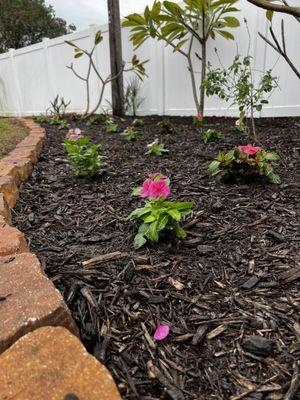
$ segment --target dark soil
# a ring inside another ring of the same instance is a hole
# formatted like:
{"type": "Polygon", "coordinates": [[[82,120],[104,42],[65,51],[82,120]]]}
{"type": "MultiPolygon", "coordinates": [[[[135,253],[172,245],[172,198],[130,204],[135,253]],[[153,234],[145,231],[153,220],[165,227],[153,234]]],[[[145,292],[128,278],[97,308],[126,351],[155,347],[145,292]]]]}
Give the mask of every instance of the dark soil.
{"type": "MultiPolygon", "coordinates": [[[[203,129],[214,128],[223,132],[223,137],[218,143],[205,145],[189,118],[171,118],[178,132],[172,134],[160,134],[157,125],[159,117],[146,117],[142,135],[135,143],[128,143],[118,134],[106,134],[103,125],[86,126],[78,123],[94,141],[101,143],[101,152],[106,158],[105,174],[93,181],[73,178],[62,144],[64,133],[53,127],[46,127],[48,136],[45,148],[30,180],[21,188],[21,198],[15,211],[14,222],[29,238],[31,250],[39,256],[46,273],[61,292],[71,310],[87,349],[110,369],[124,399],[152,400],[157,399],[188,400],[237,399],[299,399],[300,316],[299,193],[299,179],[300,121],[296,119],[267,119],[256,122],[260,139],[266,149],[276,151],[282,159],[276,168],[282,179],[282,185],[225,185],[207,175],[207,166],[219,149],[227,150],[238,144],[249,144],[246,135],[232,132],[233,119],[207,118],[203,129]],[[160,171],[171,178],[172,199],[195,201],[194,213],[184,224],[188,234],[187,239],[145,246],[136,252],[132,245],[135,229],[125,218],[141,201],[130,196],[133,188],[141,184],[149,172],[160,171]],[[158,136],[170,152],[163,157],[145,156],[145,146],[158,136]],[[163,342],[153,342],[152,338],[157,324],[162,322],[170,325],[170,334],[163,342]],[[86,267],[81,263],[94,257],[117,252],[107,259],[86,267]]],[[[127,119],[119,124],[120,133],[131,120],[127,119]]]]}

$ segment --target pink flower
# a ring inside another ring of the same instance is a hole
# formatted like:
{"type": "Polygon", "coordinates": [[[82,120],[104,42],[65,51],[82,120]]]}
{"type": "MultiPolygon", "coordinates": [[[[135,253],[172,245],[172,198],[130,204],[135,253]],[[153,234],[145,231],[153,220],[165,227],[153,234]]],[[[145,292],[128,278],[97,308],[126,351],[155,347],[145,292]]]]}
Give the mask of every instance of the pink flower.
{"type": "Polygon", "coordinates": [[[169,326],[161,324],[159,324],[154,334],[154,339],[160,341],[160,340],[164,340],[168,335],[170,330],[169,326]]]}
{"type": "Polygon", "coordinates": [[[238,126],[240,126],[240,120],[239,119],[235,121],[235,125],[238,126]]]}
{"type": "Polygon", "coordinates": [[[169,178],[166,176],[161,175],[160,173],[152,173],[148,175],[150,179],[154,180],[157,176],[159,176],[161,177],[159,178],[164,180],[169,178]]]}
{"type": "Polygon", "coordinates": [[[203,119],[203,115],[200,113],[197,114],[197,119],[202,120],[203,119]]]}
{"type": "Polygon", "coordinates": [[[141,189],[140,196],[141,194],[141,197],[145,198],[151,195],[150,194],[151,187],[153,183],[153,182],[149,180],[145,180],[141,189]]]}
{"type": "Polygon", "coordinates": [[[244,154],[248,155],[252,155],[256,154],[260,149],[261,151],[261,147],[257,146],[239,146],[239,149],[244,152],[244,154]]]}
{"type": "Polygon", "coordinates": [[[74,131],[76,135],[81,135],[81,129],[79,128],[75,128],[75,130],[74,131]]]}
{"type": "Polygon", "coordinates": [[[164,179],[160,179],[157,181],[151,182],[149,189],[150,196],[155,199],[156,198],[160,196],[164,197],[165,199],[170,193],[170,188],[169,186],[164,179]]]}

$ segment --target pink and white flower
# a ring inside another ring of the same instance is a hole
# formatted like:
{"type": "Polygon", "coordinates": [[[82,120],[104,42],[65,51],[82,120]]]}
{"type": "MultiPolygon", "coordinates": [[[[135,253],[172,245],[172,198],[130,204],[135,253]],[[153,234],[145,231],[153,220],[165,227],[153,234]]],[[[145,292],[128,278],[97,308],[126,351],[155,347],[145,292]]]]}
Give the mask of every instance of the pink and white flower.
{"type": "Polygon", "coordinates": [[[245,145],[243,146],[239,146],[239,148],[244,154],[249,155],[253,155],[257,153],[257,152],[261,150],[261,147],[257,146],[249,146],[245,145]]]}

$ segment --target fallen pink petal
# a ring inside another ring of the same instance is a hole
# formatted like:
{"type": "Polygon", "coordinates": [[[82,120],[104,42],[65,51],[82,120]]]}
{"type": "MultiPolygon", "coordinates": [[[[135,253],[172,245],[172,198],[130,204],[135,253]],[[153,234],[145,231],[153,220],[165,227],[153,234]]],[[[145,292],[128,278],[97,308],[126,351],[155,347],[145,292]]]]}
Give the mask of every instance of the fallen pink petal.
{"type": "Polygon", "coordinates": [[[164,340],[169,334],[170,329],[168,325],[159,324],[154,334],[154,339],[160,341],[160,340],[164,340]]]}

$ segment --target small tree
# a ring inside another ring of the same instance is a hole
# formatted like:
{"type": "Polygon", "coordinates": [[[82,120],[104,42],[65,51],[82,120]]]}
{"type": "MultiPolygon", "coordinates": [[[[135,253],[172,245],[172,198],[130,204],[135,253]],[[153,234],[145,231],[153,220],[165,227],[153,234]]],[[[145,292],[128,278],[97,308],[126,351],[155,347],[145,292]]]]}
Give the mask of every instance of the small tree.
{"type": "Polygon", "coordinates": [[[249,40],[248,53],[245,57],[241,57],[238,53],[235,57],[232,65],[227,68],[210,69],[207,75],[207,78],[203,85],[208,96],[216,95],[221,99],[227,101],[231,101],[231,105],[237,105],[239,112],[239,118],[238,125],[241,130],[245,127],[255,142],[259,142],[256,133],[254,115],[255,111],[261,111],[263,106],[268,104],[268,99],[274,90],[278,85],[278,79],[271,75],[271,70],[260,72],[261,76],[259,82],[255,83],[253,75],[253,71],[252,58],[249,54],[251,39],[246,19],[245,21],[249,40]],[[244,123],[246,117],[250,118],[251,123],[251,127],[244,123]]]}
{"type": "Polygon", "coordinates": [[[145,75],[146,75],[144,65],[147,61],[142,62],[138,59],[136,55],[133,56],[128,68],[126,68],[126,62],[123,62],[123,66],[121,70],[117,74],[113,76],[109,75],[105,78],[97,68],[95,64],[93,56],[97,46],[102,42],[103,38],[101,31],[99,30],[95,36],[94,45],[91,51],[86,50],[81,48],[72,42],[70,41],[64,41],[68,44],[73,47],[75,52],[74,57],[76,59],[82,57],[83,55],[87,56],[88,60],[88,66],[87,71],[85,76],[80,75],[75,69],[73,63],[69,66],[67,66],[74,74],[76,77],[85,82],[86,88],[86,97],[87,101],[86,105],[86,109],[84,113],[84,117],[88,117],[97,111],[101,104],[103,99],[105,89],[107,85],[113,81],[118,78],[119,74],[125,72],[134,71],[141,80],[145,75]],[[100,91],[99,98],[95,107],[91,111],[90,98],[90,77],[93,69],[97,77],[100,81],[102,86],[100,91]]]}
{"type": "Polygon", "coordinates": [[[239,0],[185,0],[183,8],[176,3],[169,1],[155,1],[151,9],[147,6],[144,11],[144,15],[132,14],[127,16],[123,24],[124,27],[130,27],[132,32],[131,39],[136,49],[140,46],[150,37],[159,40],[163,40],[167,45],[172,47],[174,52],[178,52],[187,59],[187,65],[191,79],[193,95],[196,108],[199,113],[203,114],[205,92],[202,84],[206,78],[207,54],[207,43],[210,38],[215,39],[217,33],[227,39],[234,39],[234,36],[226,29],[240,26],[238,19],[228,14],[239,10],[232,6],[239,0]],[[201,70],[201,83],[200,88],[197,87],[196,80],[197,69],[195,64],[200,62],[201,70]],[[201,56],[195,50],[196,44],[200,45],[201,51],[201,56]]]}

